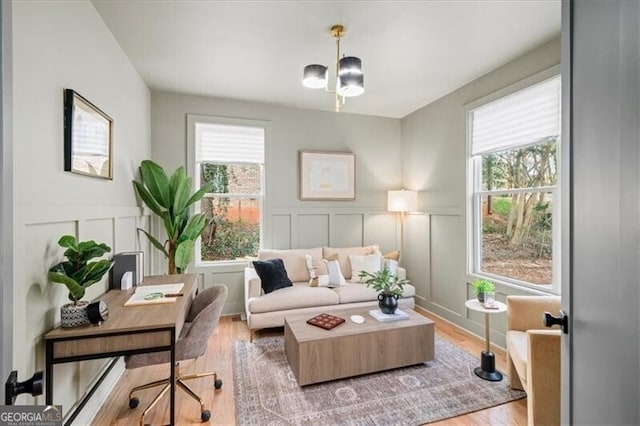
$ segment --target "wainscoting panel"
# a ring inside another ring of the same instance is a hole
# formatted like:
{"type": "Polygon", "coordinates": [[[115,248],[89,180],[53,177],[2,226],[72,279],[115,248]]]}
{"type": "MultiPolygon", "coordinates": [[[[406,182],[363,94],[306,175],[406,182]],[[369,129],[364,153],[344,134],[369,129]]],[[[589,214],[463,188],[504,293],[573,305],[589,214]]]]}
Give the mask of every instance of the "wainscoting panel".
{"type": "Polygon", "coordinates": [[[337,214],[333,216],[333,220],[331,226],[331,235],[330,244],[324,244],[328,246],[341,247],[361,246],[363,241],[364,227],[364,218],[362,214],[337,214]]]}
{"type": "Polygon", "coordinates": [[[429,300],[429,278],[430,264],[428,261],[430,255],[429,250],[429,216],[425,214],[410,214],[405,219],[405,234],[404,247],[400,248],[401,252],[400,257],[400,265],[407,265],[407,277],[416,289],[416,303],[426,308],[429,300]]]}
{"type": "Polygon", "coordinates": [[[322,246],[328,246],[330,239],[330,220],[329,222],[330,215],[328,214],[301,214],[297,215],[297,237],[294,243],[294,248],[306,248],[322,246]]]}
{"type": "Polygon", "coordinates": [[[291,218],[291,214],[281,214],[279,215],[273,215],[271,219],[272,228],[271,233],[272,248],[277,249],[290,249],[292,241],[291,229],[292,227],[291,218]]]}
{"type": "Polygon", "coordinates": [[[361,245],[379,244],[382,253],[386,253],[395,250],[399,247],[399,231],[397,219],[395,213],[383,213],[377,214],[374,213],[365,215],[364,230],[364,237],[361,245]]]}
{"type": "Polygon", "coordinates": [[[464,238],[464,228],[461,216],[432,214],[430,218],[430,262],[431,268],[430,281],[430,291],[429,298],[432,304],[454,315],[460,315],[461,302],[464,303],[465,291],[464,258],[465,248],[460,245],[464,238]]]}
{"type": "Polygon", "coordinates": [[[244,277],[243,273],[225,272],[227,273],[217,273],[199,274],[203,276],[203,288],[208,288],[216,284],[220,284],[225,285],[228,289],[228,297],[223,310],[223,315],[230,314],[235,314],[244,312],[244,277]]]}
{"type": "Polygon", "coordinates": [[[136,240],[137,240],[137,217],[123,217],[115,219],[114,228],[115,240],[112,248],[114,253],[135,251],[137,246],[136,240]]]}

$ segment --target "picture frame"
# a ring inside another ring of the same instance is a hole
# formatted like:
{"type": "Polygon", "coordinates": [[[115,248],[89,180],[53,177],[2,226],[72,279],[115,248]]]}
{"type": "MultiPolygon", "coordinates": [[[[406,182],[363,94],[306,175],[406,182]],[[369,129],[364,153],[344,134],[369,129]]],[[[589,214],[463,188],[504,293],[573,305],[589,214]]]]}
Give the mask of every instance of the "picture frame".
{"type": "Polygon", "coordinates": [[[78,93],[71,89],[64,89],[64,170],[82,175],[113,180],[112,141],[113,120],[104,112],[78,93]]]}
{"type": "Polygon", "coordinates": [[[355,200],[355,154],[348,152],[308,151],[300,150],[299,155],[299,199],[303,201],[318,200],[355,200]]]}

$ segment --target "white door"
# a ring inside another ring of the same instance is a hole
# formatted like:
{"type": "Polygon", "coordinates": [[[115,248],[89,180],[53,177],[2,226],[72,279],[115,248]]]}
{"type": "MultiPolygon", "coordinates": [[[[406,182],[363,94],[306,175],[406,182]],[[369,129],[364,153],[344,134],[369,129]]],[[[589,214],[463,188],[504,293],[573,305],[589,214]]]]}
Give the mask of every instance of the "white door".
{"type": "Polygon", "coordinates": [[[570,0],[563,3],[563,93],[566,101],[563,105],[563,135],[570,138],[570,165],[571,174],[570,191],[570,209],[563,209],[563,221],[569,224],[567,243],[563,248],[563,277],[562,300],[563,309],[569,314],[570,333],[563,338],[563,423],[579,425],[640,425],[640,171],[640,3],[636,0],[570,0]]]}

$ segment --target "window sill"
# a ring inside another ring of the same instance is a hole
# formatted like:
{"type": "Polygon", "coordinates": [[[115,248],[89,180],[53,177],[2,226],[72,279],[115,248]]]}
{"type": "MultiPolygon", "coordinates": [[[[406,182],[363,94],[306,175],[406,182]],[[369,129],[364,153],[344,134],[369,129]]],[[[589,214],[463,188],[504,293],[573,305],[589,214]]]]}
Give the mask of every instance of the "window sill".
{"type": "Polygon", "coordinates": [[[471,273],[466,276],[469,283],[470,283],[475,279],[486,279],[492,282],[496,285],[508,288],[511,288],[537,295],[560,295],[560,291],[553,288],[553,285],[539,285],[514,282],[502,279],[496,276],[488,274],[471,273]]]}
{"type": "Polygon", "coordinates": [[[208,262],[196,263],[195,268],[196,272],[207,273],[235,273],[244,272],[244,270],[247,266],[248,261],[222,261],[220,262],[208,262]]]}

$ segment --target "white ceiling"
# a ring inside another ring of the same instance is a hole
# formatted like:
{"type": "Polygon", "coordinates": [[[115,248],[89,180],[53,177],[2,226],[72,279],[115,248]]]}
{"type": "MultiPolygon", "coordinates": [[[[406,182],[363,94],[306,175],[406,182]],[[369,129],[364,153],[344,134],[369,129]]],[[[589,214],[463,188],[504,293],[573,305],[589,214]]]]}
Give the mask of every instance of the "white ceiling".
{"type": "Polygon", "coordinates": [[[321,91],[304,88],[301,83],[303,66],[312,63],[326,64],[331,71],[335,60],[335,43],[328,31],[331,25],[339,23],[346,26],[348,32],[342,41],[342,53],[362,58],[366,92],[362,96],[348,99],[343,111],[348,112],[401,118],[408,114],[559,35],[560,29],[560,0],[529,1],[525,0],[373,1],[136,1],[93,0],[94,5],[147,85],[152,89],[261,102],[323,110],[333,110],[333,97],[321,91]]]}

